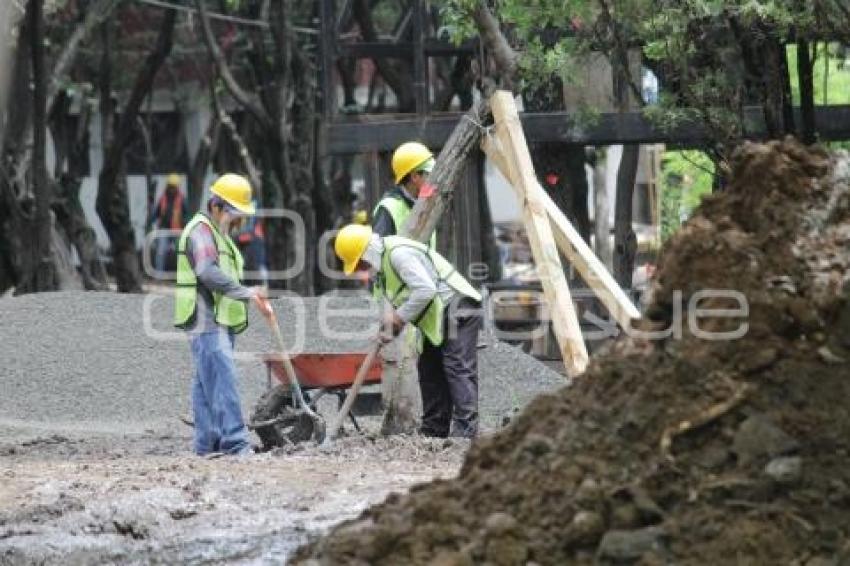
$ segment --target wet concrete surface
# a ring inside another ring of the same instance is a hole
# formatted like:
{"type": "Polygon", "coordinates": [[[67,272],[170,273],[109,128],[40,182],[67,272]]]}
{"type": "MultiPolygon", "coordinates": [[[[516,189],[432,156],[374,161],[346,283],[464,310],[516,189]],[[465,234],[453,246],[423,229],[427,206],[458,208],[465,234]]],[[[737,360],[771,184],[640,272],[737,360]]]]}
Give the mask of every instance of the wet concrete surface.
{"type": "Polygon", "coordinates": [[[34,434],[0,427],[4,441],[0,446],[0,564],[85,564],[100,563],[143,564],[201,564],[227,562],[237,564],[282,564],[299,545],[393,493],[407,491],[413,484],[456,475],[469,442],[443,441],[401,436],[382,439],[367,436],[340,438],[329,448],[312,445],[247,457],[198,458],[189,452],[189,434],[104,435],[100,434],[34,434]]]}

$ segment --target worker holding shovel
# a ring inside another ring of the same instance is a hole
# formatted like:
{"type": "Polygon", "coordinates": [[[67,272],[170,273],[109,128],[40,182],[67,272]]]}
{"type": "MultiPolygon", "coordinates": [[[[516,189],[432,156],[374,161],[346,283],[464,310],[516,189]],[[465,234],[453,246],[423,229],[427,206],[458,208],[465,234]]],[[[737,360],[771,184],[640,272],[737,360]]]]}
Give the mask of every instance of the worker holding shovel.
{"type": "Polygon", "coordinates": [[[399,236],[380,236],[367,226],[352,224],[340,229],[335,241],[335,252],[344,263],[344,272],[349,275],[357,271],[368,271],[375,283],[375,288],[393,307],[386,310],[384,340],[389,340],[400,332],[405,323],[412,323],[422,333],[422,348],[417,365],[423,408],[421,433],[427,436],[442,437],[453,436],[474,437],[478,432],[477,338],[481,323],[480,305],[481,295],[446,259],[425,244],[399,236]]]}
{"type": "Polygon", "coordinates": [[[233,360],[234,337],[248,326],[247,301],[253,301],[261,313],[269,319],[273,313],[263,288],[246,288],[242,283],[244,261],[238,248],[228,235],[232,227],[255,213],[250,183],[243,177],[233,174],[225,174],[217,179],[210,189],[212,194],[204,211],[198,212],[184,229],[178,241],[177,277],[175,295],[175,325],[189,332],[195,371],[192,389],[192,403],[194,419],[194,451],[199,455],[217,453],[245,455],[253,452],[242,415],[233,360]]]}

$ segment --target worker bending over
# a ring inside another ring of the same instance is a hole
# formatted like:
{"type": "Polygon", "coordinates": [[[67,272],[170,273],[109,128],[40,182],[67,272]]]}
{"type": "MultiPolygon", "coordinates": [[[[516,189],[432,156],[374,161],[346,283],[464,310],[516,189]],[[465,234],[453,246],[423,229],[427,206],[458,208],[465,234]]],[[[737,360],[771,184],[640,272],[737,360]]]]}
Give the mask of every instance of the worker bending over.
{"type": "Polygon", "coordinates": [[[243,177],[233,174],[224,174],[212,185],[206,211],[197,213],[183,231],[178,241],[177,278],[175,296],[175,325],[189,332],[195,372],[192,388],[192,403],[194,418],[194,450],[199,456],[215,452],[244,455],[253,452],[242,416],[233,357],[235,336],[248,326],[247,301],[252,300],[264,316],[271,317],[271,309],[263,288],[248,288],[242,285],[244,261],[239,250],[228,234],[231,228],[255,212],[251,197],[250,183],[243,177]]]}
{"type": "Polygon", "coordinates": [[[352,224],[341,229],[335,240],[335,252],[344,263],[344,272],[349,275],[357,271],[368,271],[374,280],[376,289],[393,307],[385,312],[384,328],[389,330],[386,340],[398,334],[406,322],[415,325],[422,334],[423,344],[417,365],[423,408],[421,433],[428,436],[440,437],[455,436],[474,438],[478,430],[477,336],[481,325],[480,294],[447,260],[424,244],[401,236],[380,236],[367,226],[352,224]]]}

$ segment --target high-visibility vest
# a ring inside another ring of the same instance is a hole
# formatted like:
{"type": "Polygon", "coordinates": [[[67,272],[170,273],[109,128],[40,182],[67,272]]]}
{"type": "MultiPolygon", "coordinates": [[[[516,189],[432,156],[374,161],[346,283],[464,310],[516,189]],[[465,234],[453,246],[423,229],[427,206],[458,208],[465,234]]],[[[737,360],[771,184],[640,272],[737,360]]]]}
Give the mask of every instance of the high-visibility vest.
{"type": "MultiPolygon", "coordinates": [[[[191,324],[195,315],[198,297],[197,289],[198,281],[186,254],[186,245],[192,231],[200,224],[204,224],[211,229],[218,254],[218,265],[224,274],[238,281],[242,281],[244,270],[244,258],[230,237],[221,233],[205,214],[198,212],[183,231],[178,242],[177,251],[177,276],[175,298],[174,325],[184,329],[191,324]]],[[[248,326],[247,305],[245,301],[230,298],[218,292],[213,292],[215,323],[230,329],[235,333],[240,333],[248,326]]]]}
{"type": "MultiPolygon", "coordinates": [[[[443,281],[457,293],[479,302],[483,299],[480,294],[456,269],[448,260],[421,242],[398,236],[388,236],[383,238],[385,249],[382,257],[380,270],[376,286],[392,305],[397,308],[409,298],[411,291],[397,273],[390,260],[392,251],[401,247],[410,247],[423,253],[430,260],[438,275],[439,281],[443,281]]],[[[443,317],[446,306],[438,293],[416,320],[411,321],[434,346],[440,346],[444,340],[443,317]]]]}
{"type": "MultiPolygon", "coordinates": [[[[393,220],[397,232],[401,229],[412,211],[412,207],[403,199],[397,196],[389,195],[379,201],[373,212],[373,219],[377,214],[381,207],[387,210],[393,220]]],[[[431,235],[429,243],[430,249],[436,249],[436,232],[431,235]]]]}
{"type": "MultiPolygon", "coordinates": [[[[183,222],[183,198],[182,193],[178,192],[174,196],[171,206],[171,212],[167,228],[173,230],[181,230],[183,222]]],[[[169,200],[167,193],[163,193],[158,204],[158,224],[161,228],[163,223],[166,219],[166,214],[168,210],[169,200]]]]}

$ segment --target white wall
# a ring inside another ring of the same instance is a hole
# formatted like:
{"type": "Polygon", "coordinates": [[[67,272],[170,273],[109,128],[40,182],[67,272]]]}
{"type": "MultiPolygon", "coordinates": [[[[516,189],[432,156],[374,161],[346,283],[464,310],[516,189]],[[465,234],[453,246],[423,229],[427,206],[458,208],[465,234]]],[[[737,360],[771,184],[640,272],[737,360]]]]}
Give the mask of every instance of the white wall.
{"type": "MultiPolygon", "coordinates": [[[[521,210],[515,191],[497,168],[489,159],[485,158],[484,180],[489,202],[492,219],[494,223],[505,222],[521,222],[521,210]]],[[[586,166],[585,171],[589,188],[588,195],[588,206],[591,212],[591,219],[593,215],[593,186],[592,169],[586,166]]],[[[616,170],[614,176],[614,191],[616,184],[616,170]]]]}
{"type": "MultiPolygon", "coordinates": [[[[103,164],[103,156],[101,140],[101,117],[97,114],[92,117],[90,125],[90,145],[89,149],[90,169],[90,176],[83,178],[80,194],[80,200],[86,216],[96,233],[98,245],[105,249],[109,247],[109,239],[96,212],[95,204],[98,184],[98,176],[103,164]]],[[[144,175],[128,175],[127,180],[131,223],[134,230],[137,247],[141,248],[144,241],[147,216],[147,198],[146,179],[144,175]]],[[[188,118],[187,129],[187,142],[190,155],[194,155],[206,130],[210,117],[207,110],[191,114],[188,118]]],[[[156,198],[158,199],[165,185],[166,175],[153,175],[157,188],[156,198]]],[[[205,190],[204,197],[208,196],[208,188],[214,177],[211,168],[207,173],[204,184],[205,190]]],[[[181,190],[186,194],[186,176],[181,172],[181,190]]]]}

